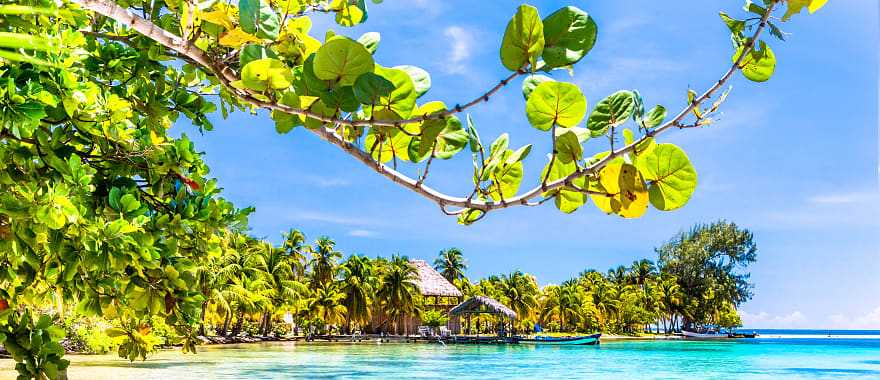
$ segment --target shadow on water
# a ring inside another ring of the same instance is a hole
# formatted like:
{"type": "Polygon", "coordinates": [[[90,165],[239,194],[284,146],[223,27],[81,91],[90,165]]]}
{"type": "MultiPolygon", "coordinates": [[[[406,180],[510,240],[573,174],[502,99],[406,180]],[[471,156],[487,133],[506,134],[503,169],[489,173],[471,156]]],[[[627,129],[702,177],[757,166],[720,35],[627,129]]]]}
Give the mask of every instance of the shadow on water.
{"type": "Polygon", "coordinates": [[[786,371],[801,374],[826,375],[858,375],[862,376],[869,375],[876,375],[880,376],[880,371],[868,369],[850,369],[828,368],[788,368],[784,370],[786,371]]]}
{"type": "Polygon", "coordinates": [[[880,360],[865,360],[861,362],[865,364],[880,365],[880,360]]]}

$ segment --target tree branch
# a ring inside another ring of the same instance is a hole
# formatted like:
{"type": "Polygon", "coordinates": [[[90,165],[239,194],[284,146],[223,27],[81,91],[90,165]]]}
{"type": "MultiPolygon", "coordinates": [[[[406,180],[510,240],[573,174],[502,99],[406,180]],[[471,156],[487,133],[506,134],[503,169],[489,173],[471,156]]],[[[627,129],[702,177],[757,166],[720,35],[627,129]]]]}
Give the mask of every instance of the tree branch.
{"type": "MultiPolygon", "coordinates": [[[[488,211],[521,205],[531,206],[543,203],[547,199],[537,202],[529,202],[543,193],[571,185],[573,180],[598,172],[616,158],[633,150],[648,138],[656,136],[680,125],[683,119],[724,85],[739,68],[740,63],[752,50],[757,39],[763,31],[776,4],[772,3],[767,8],[752,38],[746,42],[742,53],[720,79],[673,118],[632,143],[612,152],[607,156],[595,163],[566,177],[542,184],[522,194],[501,202],[485,201],[447,195],[372,159],[370,155],[345,139],[332,129],[325,127],[307,130],[328,142],[337,146],[356,159],[392,181],[419,194],[441,206],[446,213],[446,207],[450,206],[488,211]]],[[[256,98],[248,91],[232,87],[229,83],[238,80],[237,74],[228,66],[217,63],[205,52],[187,41],[159,27],[109,0],[73,0],[88,9],[127,25],[160,44],[174,51],[214,73],[222,83],[241,99],[255,106],[318,120],[327,123],[350,126],[386,126],[399,127],[403,124],[420,122],[432,119],[440,119],[459,113],[488,99],[515,78],[527,72],[524,67],[511,74],[481,96],[463,105],[458,105],[447,111],[404,120],[349,120],[326,116],[306,110],[263,101],[256,98]]]]}

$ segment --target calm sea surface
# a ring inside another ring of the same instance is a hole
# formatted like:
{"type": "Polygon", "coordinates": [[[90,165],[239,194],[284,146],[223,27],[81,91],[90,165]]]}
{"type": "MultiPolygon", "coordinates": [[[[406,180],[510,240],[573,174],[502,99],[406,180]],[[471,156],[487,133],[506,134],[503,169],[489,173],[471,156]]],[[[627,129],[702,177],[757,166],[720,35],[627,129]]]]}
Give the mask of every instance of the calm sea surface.
{"type": "MultiPolygon", "coordinates": [[[[73,361],[69,373],[71,379],[275,379],[300,378],[438,378],[477,379],[502,378],[607,378],[619,379],[642,378],[713,378],[717,379],[748,378],[774,379],[783,378],[861,378],[880,379],[880,331],[780,330],[757,330],[763,338],[726,342],[670,341],[607,341],[598,346],[463,345],[415,344],[306,344],[284,343],[202,348],[198,355],[183,355],[176,351],[164,351],[144,362],[131,363],[111,356],[71,356],[73,361]]],[[[13,378],[11,360],[0,360],[0,378],[13,378]]]]}

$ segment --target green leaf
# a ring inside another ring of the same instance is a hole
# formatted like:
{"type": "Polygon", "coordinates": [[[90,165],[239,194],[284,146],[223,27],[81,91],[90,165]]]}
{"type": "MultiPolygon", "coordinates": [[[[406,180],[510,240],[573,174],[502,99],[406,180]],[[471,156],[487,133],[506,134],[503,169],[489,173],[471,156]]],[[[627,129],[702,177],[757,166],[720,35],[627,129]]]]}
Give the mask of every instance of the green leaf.
{"type": "Polygon", "coordinates": [[[104,332],[108,337],[113,338],[127,335],[127,333],[123,330],[119,328],[109,328],[104,331],[104,332]]]}
{"type": "Polygon", "coordinates": [[[419,139],[420,143],[418,147],[419,156],[425,156],[429,155],[433,146],[434,154],[437,158],[448,159],[452,157],[466,146],[468,142],[468,134],[462,127],[461,121],[456,116],[450,116],[441,120],[433,119],[424,122],[423,133],[419,139]]]}
{"type": "Polygon", "coordinates": [[[409,160],[408,149],[411,141],[411,137],[395,128],[372,128],[364,139],[365,151],[372,154],[373,159],[385,164],[395,158],[402,160],[409,160]]]}
{"type": "MultiPolygon", "coordinates": [[[[276,131],[280,134],[284,134],[289,132],[296,127],[302,125],[303,121],[299,115],[295,115],[279,111],[273,110],[271,113],[271,117],[275,122],[276,131]]],[[[300,108],[301,104],[300,99],[293,91],[285,91],[279,102],[280,104],[295,108],[300,108]]]]}
{"type": "Polygon", "coordinates": [[[517,161],[511,164],[507,162],[507,158],[514,153],[508,149],[501,158],[502,163],[493,170],[491,177],[492,183],[488,188],[490,197],[496,201],[500,201],[503,199],[509,199],[515,196],[522,181],[523,173],[523,166],[522,161],[517,161]]]}
{"type": "Polygon", "coordinates": [[[540,130],[546,131],[551,129],[554,124],[563,127],[573,127],[581,122],[586,112],[587,104],[586,99],[578,87],[571,83],[559,82],[545,82],[538,85],[529,97],[526,106],[526,115],[531,125],[540,130]]]}
{"type": "Polygon", "coordinates": [[[321,80],[330,80],[338,82],[341,86],[352,85],[361,74],[373,71],[374,63],[372,56],[362,44],[343,36],[334,36],[319,48],[314,59],[314,75],[321,80]]]}
{"type": "Polygon", "coordinates": [[[665,119],[667,115],[667,110],[661,105],[657,105],[651,109],[643,120],[643,126],[646,128],[653,128],[661,124],[665,119]]]}
{"type": "Polygon", "coordinates": [[[522,87],[522,91],[524,99],[528,100],[530,95],[539,84],[546,82],[551,82],[555,80],[545,75],[534,74],[530,75],[523,80],[522,87]]]}
{"type": "Polygon", "coordinates": [[[364,0],[334,0],[330,7],[336,13],[335,20],[339,25],[349,27],[360,24],[367,20],[367,9],[364,0]]]}
{"type": "Polygon", "coordinates": [[[355,82],[353,88],[355,98],[361,103],[367,105],[379,105],[381,97],[387,97],[395,88],[394,83],[384,77],[371,72],[367,72],[359,76],[355,82]]]}
{"type": "Polygon", "coordinates": [[[244,32],[255,35],[260,38],[273,40],[278,37],[279,27],[279,17],[272,9],[270,5],[259,0],[239,0],[239,12],[240,26],[244,32]]]}
{"type": "Polygon", "coordinates": [[[472,153],[478,153],[483,149],[481,141],[472,119],[469,113],[466,117],[467,125],[467,130],[469,138],[469,143],[470,149],[472,153]]]}
{"type": "Polygon", "coordinates": [[[249,63],[256,60],[267,58],[277,58],[276,54],[270,50],[266,49],[264,46],[255,44],[246,44],[243,48],[240,54],[240,63],[241,67],[245,67],[249,63]]]}
{"type": "Polygon", "coordinates": [[[579,161],[582,159],[583,153],[583,149],[575,132],[568,130],[558,130],[556,138],[556,145],[557,159],[564,163],[569,163],[579,161]]]}
{"type": "Polygon", "coordinates": [[[417,99],[418,98],[425,94],[430,89],[432,84],[430,74],[426,71],[418,67],[410,65],[399,65],[392,68],[406,72],[410,77],[414,85],[417,99]]]}
{"type": "Polygon", "coordinates": [[[126,194],[121,197],[120,202],[121,207],[120,211],[124,213],[128,213],[138,209],[141,206],[139,201],[131,194],[126,194]]]}
{"type": "Polygon", "coordinates": [[[677,209],[685,205],[696,188],[697,182],[697,174],[684,151],[672,144],[658,144],[654,149],[639,157],[638,164],[638,169],[642,176],[651,183],[648,191],[651,204],[657,209],[665,211],[677,209]]]}
{"type": "Polygon", "coordinates": [[[597,36],[597,27],[595,22],[587,13],[580,9],[572,6],[567,6],[558,10],[543,20],[543,31],[545,42],[542,58],[549,68],[568,66],[578,62],[591,50],[595,43],[597,36]]]}
{"type": "Polygon", "coordinates": [[[635,100],[632,91],[622,90],[615,93],[607,97],[598,103],[589,116],[587,124],[588,128],[593,131],[601,131],[603,134],[608,128],[618,126],[624,123],[633,114],[635,107],[635,100]]]}
{"type": "Polygon", "coordinates": [[[266,58],[255,60],[248,63],[242,70],[242,83],[248,88],[257,91],[263,91],[267,89],[283,89],[290,86],[294,78],[291,70],[284,65],[280,60],[272,58],[266,58]]]}
{"type": "MultiPolygon", "coordinates": [[[[739,66],[744,76],[750,80],[757,82],[763,82],[769,80],[774,72],[776,63],[775,55],[769,47],[764,41],[760,41],[758,48],[752,49],[748,55],[744,57],[739,66]]],[[[746,47],[743,45],[738,48],[732,59],[733,63],[737,61],[746,47]]]]}
{"type": "Polygon", "coordinates": [[[544,48],[543,24],[535,7],[528,5],[521,5],[514,16],[507,25],[500,50],[502,64],[508,69],[514,71],[521,69],[528,63],[533,69],[544,48]]]}
{"type": "Polygon", "coordinates": [[[470,225],[480,219],[484,215],[483,211],[476,209],[466,209],[463,213],[459,214],[458,219],[458,223],[464,225],[470,225]]]}
{"type": "Polygon", "coordinates": [[[379,44],[381,40],[381,35],[377,32],[368,32],[361,35],[357,40],[360,43],[372,54],[374,54],[378,48],[379,44]]]}
{"type": "MultiPolygon", "coordinates": [[[[562,188],[543,193],[545,198],[555,195],[555,206],[561,211],[565,213],[572,213],[587,202],[587,194],[567,186],[562,188]]],[[[557,160],[551,164],[549,163],[543,168],[540,179],[547,178],[548,183],[567,177],[572,174],[577,170],[577,165],[574,161],[564,162],[557,160]],[[550,170],[549,174],[546,172],[550,170]]],[[[586,188],[586,181],[585,177],[580,177],[573,180],[574,185],[582,189],[586,188]]]]}
{"type": "Polygon", "coordinates": [[[379,111],[384,109],[392,111],[401,118],[407,118],[411,116],[415,108],[416,100],[417,96],[413,82],[409,75],[404,70],[385,68],[377,66],[375,69],[375,73],[383,77],[394,84],[394,89],[389,95],[380,97],[379,104],[379,111]]]}
{"type": "Polygon", "coordinates": [[[732,18],[724,12],[720,12],[719,14],[721,18],[731,32],[732,33],[737,36],[742,36],[743,31],[745,30],[746,22],[743,20],[738,20],[732,18]]]}
{"type": "Polygon", "coordinates": [[[505,162],[508,164],[512,164],[516,162],[520,162],[524,160],[529,154],[533,145],[528,144],[512,152],[506,159],[505,162]]]}

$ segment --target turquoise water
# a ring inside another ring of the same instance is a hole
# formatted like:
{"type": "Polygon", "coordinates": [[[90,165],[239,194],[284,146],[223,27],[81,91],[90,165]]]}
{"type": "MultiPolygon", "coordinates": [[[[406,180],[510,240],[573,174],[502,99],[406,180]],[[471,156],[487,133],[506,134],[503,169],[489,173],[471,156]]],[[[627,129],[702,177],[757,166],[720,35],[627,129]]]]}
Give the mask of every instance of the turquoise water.
{"type": "MultiPolygon", "coordinates": [[[[300,378],[434,378],[482,379],[501,378],[709,378],[723,379],[740,378],[774,379],[779,378],[880,378],[880,338],[856,334],[854,338],[815,338],[816,334],[797,336],[779,333],[780,337],[730,342],[664,341],[607,341],[598,346],[469,345],[344,343],[322,344],[282,343],[204,348],[198,355],[183,355],[174,351],[165,351],[145,362],[130,363],[110,356],[73,356],[70,379],[277,379],[300,378]]],[[[11,362],[0,362],[0,378],[10,375],[11,362]]]]}

